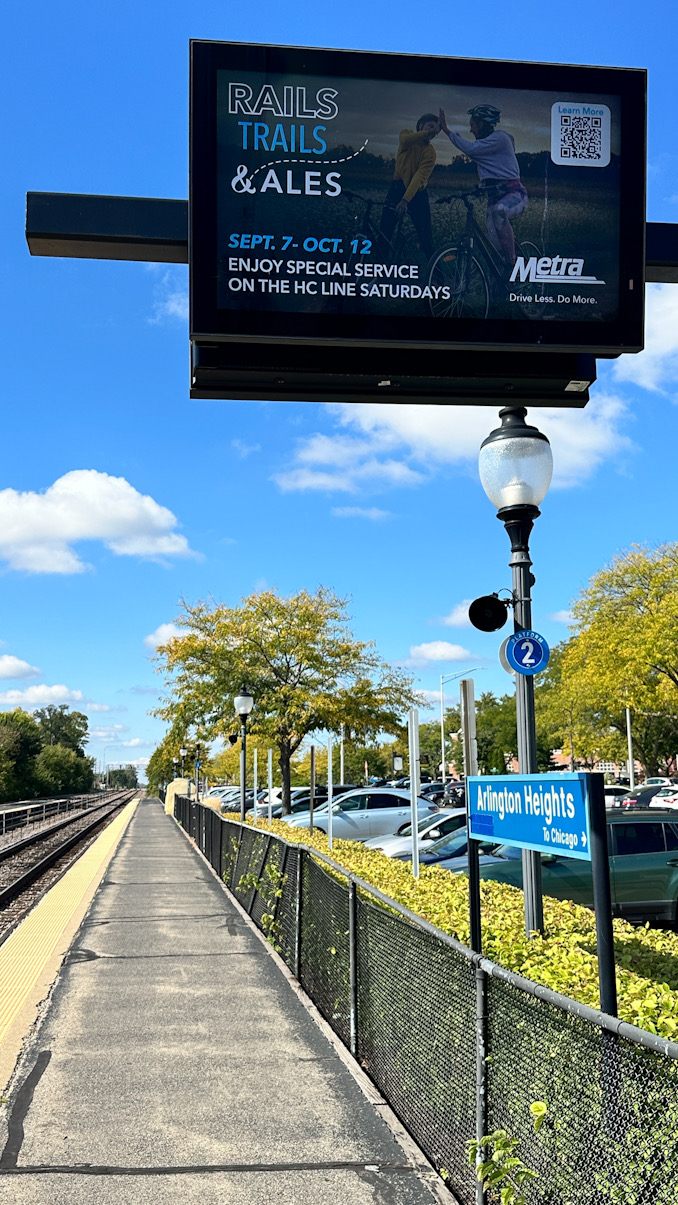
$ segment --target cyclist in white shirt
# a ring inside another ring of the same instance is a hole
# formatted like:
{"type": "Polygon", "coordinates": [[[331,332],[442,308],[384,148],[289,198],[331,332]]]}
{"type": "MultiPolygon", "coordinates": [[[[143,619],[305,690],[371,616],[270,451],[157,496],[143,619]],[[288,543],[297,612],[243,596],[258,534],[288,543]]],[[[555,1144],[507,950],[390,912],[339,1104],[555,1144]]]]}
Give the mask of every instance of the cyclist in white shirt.
{"type": "Polygon", "coordinates": [[[515,241],[511,222],[528,207],[528,195],[521,181],[513,136],[496,128],[500,120],[500,110],[488,103],[467,110],[470,117],[470,130],[476,141],[470,141],[448,128],[444,111],[440,110],[441,129],[455,146],[476,163],[481,189],[487,194],[487,228],[489,239],[506,263],[513,264],[515,257],[515,241]]]}

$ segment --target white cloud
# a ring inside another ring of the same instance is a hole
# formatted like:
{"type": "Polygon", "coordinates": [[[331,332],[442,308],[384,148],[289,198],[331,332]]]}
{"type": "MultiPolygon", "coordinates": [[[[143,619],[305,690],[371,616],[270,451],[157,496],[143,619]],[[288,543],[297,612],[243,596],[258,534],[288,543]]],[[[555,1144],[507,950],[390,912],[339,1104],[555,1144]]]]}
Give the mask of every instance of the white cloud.
{"type": "MultiPolygon", "coordinates": [[[[292,466],[273,477],[283,491],[370,492],[423,484],[438,467],[455,466],[463,472],[476,474],[479,446],[497,421],[495,412],[487,407],[475,407],[371,403],[330,404],[325,408],[341,428],[351,428],[351,435],[341,430],[332,435],[316,434],[298,444],[292,466]]],[[[553,487],[571,487],[589,478],[603,461],[631,448],[631,442],[619,429],[627,408],[624,400],[598,387],[585,410],[534,409],[531,416],[551,441],[554,459],[553,487]]]]}
{"type": "Polygon", "coordinates": [[[118,743],[122,735],[129,731],[129,727],[119,724],[104,726],[95,726],[90,731],[90,739],[93,741],[108,744],[118,743]]]}
{"type": "Polygon", "coordinates": [[[71,545],[84,540],[100,540],[112,553],[155,560],[176,556],[193,556],[186,539],[175,531],[177,520],[172,512],[147,495],[141,494],[125,479],[91,469],[72,471],[59,478],[43,493],[0,490],[0,555],[13,569],[36,573],[69,574],[83,572],[86,566],[71,545]]]}
{"type": "Polygon", "coordinates": [[[32,666],[27,662],[11,655],[5,654],[0,656],[0,679],[11,679],[33,677],[41,672],[37,667],[32,666]]]}
{"type": "Polygon", "coordinates": [[[248,444],[239,438],[231,439],[231,445],[237,453],[240,458],[243,459],[254,453],[258,452],[262,449],[259,444],[248,444]]]}
{"type": "Polygon", "coordinates": [[[122,741],[121,743],[123,747],[132,748],[137,748],[141,746],[148,746],[151,742],[139,738],[133,738],[126,741],[122,741]]]}
{"type": "Polygon", "coordinates": [[[433,641],[410,647],[409,663],[461,661],[471,660],[472,655],[468,650],[459,645],[444,641],[433,641]]]}
{"type": "Polygon", "coordinates": [[[472,600],[470,599],[465,599],[454,606],[449,614],[441,619],[441,623],[446,626],[457,627],[472,627],[468,614],[468,609],[472,600]]]}
{"type": "Polygon", "coordinates": [[[11,689],[0,693],[0,704],[6,704],[15,707],[41,707],[49,704],[74,703],[80,703],[84,701],[83,693],[78,690],[71,690],[62,684],[54,685],[41,684],[27,687],[23,690],[11,689]]]}
{"type": "MultiPolygon", "coordinates": [[[[84,708],[85,710],[97,713],[102,712],[108,712],[112,710],[110,705],[93,702],[86,702],[84,708]]],[[[115,710],[126,710],[126,708],[115,708],[115,710]]]]}
{"type": "MultiPolygon", "coordinates": [[[[157,325],[169,320],[184,322],[188,320],[189,310],[188,280],[186,270],[178,267],[172,267],[162,271],[162,275],[157,280],[154,292],[153,316],[149,320],[150,324],[157,325]]],[[[150,269],[157,272],[156,268],[150,269]]]]}
{"type": "Polygon", "coordinates": [[[175,624],[170,622],[159,625],[155,631],[144,637],[143,643],[148,648],[154,650],[160,645],[167,643],[172,638],[181,636],[187,634],[175,624]]]}
{"type": "Polygon", "coordinates": [[[571,611],[566,609],[563,609],[550,614],[548,617],[551,621],[564,624],[572,624],[574,620],[574,617],[571,611]]]}
{"type": "Polygon", "coordinates": [[[635,383],[643,388],[654,391],[664,391],[678,379],[678,286],[671,284],[651,284],[646,287],[646,349],[636,355],[624,355],[614,362],[613,373],[617,380],[635,383]]]}
{"type": "Polygon", "coordinates": [[[331,513],[333,516],[341,518],[364,518],[373,521],[379,521],[390,517],[390,512],[374,507],[369,508],[353,507],[338,507],[332,508],[331,513]]]}

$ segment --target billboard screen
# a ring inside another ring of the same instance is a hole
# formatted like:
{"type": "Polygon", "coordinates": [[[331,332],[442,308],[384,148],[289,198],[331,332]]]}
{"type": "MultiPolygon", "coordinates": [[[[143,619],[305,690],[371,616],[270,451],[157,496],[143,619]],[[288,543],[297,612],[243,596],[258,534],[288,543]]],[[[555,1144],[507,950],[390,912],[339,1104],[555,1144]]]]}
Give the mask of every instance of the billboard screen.
{"type": "Polygon", "coordinates": [[[192,49],[191,116],[191,329],[194,337],[429,346],[590,350],[607,355],[642,347],[644,257],[645,75],[643,71],[539,65],[217,43],[193,42],[192,49]]]}

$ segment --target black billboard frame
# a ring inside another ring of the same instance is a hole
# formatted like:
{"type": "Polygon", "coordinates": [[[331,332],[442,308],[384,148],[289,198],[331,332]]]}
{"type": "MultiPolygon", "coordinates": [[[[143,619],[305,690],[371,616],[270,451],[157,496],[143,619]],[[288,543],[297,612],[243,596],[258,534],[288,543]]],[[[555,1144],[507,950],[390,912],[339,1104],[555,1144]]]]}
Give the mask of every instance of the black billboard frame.
{"type": "Polygon", "coordinates": [[[372,348],[396,346],[456,350],[581,352],[606,357],[643,349],[645,254],[645,187],[647,72],[643,69],[514,62],[195,40],[190,41],[190,196],[189,200],[190,330],[193,342],[286,343],[372,348]],[[446,84],[477,86],[479,68],[492,75],[492,86],[526,90],[616,94],[621,100],[620,192],[624,199],[620,212],[619,260],[621,289],[619,319],[610,323],[542,322],[517,319],[455,319],[455,339],[431,336],[431,323],[427,318],[221,310],[216,305],[217,221],[217,140],[216,101],[217,71],[233,69],[254,71],[424,82],[446,84]],[[424,338],[417,333],[427,324],[424,338]]]}

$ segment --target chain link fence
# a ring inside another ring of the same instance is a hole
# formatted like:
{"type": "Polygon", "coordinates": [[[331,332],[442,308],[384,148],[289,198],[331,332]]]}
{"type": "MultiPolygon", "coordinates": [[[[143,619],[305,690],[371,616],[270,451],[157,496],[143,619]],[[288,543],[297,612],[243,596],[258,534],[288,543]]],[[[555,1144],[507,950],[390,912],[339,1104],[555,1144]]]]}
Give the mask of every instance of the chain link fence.
{"type": "MultiPolygon", "coordinates": [[[[467,1155],[467,1141],[500,1128],[519,1140],[518,1155],[538,1176],[523,1188],[529,1205],[678,1205],[678,1046],[536,985],[479,956],[322,855],[260,830],[224,819],[211,809],[179,797],[175,802],[175,816],[293,972],[334,1031],[355,1056],[462,1205],[473,1205],[481,1197],[467,1155]],[[549,1113],[537,1134],[529,1105],[546,1100],[549,1113]]],[[[488,1191],[487,1204],[500,1200],[488,1191]]]]}

